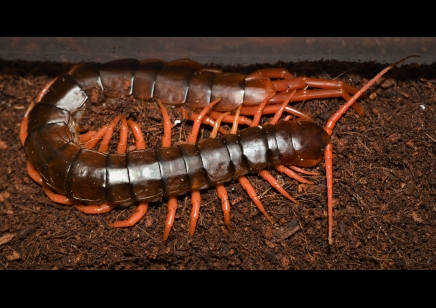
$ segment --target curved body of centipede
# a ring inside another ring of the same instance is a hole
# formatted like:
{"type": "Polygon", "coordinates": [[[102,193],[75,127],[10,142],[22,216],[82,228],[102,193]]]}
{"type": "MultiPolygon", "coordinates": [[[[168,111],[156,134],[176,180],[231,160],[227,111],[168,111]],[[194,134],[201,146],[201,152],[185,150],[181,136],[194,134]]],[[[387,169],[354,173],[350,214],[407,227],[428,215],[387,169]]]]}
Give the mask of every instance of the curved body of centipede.
{"type": "MultiPolygon", "coordinates": [[[[215,185],[223,207],[225,225],[230,229],[230,205],[223,183],[237,179],[267,219],[274,222],[266,212],[245,175],[256,172],[290,200],[296,202],[277,182],[266,169],[273,168],[303,183],[314,184],[298,175],[293,171],[315,174],[298,168],[315,166],[325,157],[326,161],[329,213],[329,242],[331,242],[332,214],[332,153],[330,139],[333,126],[368,86],[360,91],[339,81],[305,78],[295,78],[285,69],[263,69],[246,76],[234,73],[224,73],[216,69],[208,69],[191,60],[180,60],[167,63],[155,60],[140,61],[132,60],[120,60],[102,64],[89,64],[76,67],[52,81],[40,93],[25,115],[20,132],[20,138],[27,154],[29,175],[42,186],[49,198],[55,202],[74,205],[79,210],[91,214],[108,212],[114,208],[138,205],[134,214],[127,220],[114,222],[111,227],[132,226],[145,215],[149,202],[168,197],[168,213],[163,240],[168,238],[177,207],[176,196],[191,192],[193,208],[191,214],[190,235],[194,233],[200,205],[200,190],[215,185]],[[140,100],[157,100],[161,108],[164,121],[164,135],[161,149],[147,149],[140,128],[133,120],[120,116],[99,130],[81,134],[76,123],[85,107],[100,100],[102,90],[105,97],[133,96],[140,100]],[[329,121],[324,129],[310,121],[309,117],[288,105],[292,101],[327,97],[343,97],[347,102],[329,121]],[[199,114],[184,112],[185,117],[195,122],[187,143],[176,147],[170,145],[171,124],[163,104],[179,106],[199,114]],[[107,148],[115,127],[121,120],[120,139],[116,153],[107,154],[107,148]],[[195,142],[201,122],[215,127],[210,139],[195,142]],[[136,149],[126,153],[127,132],[130,127],[136,139],[136,149]],[[276,114],[269,124],[259,126],[260,116],[267,113],[276,114]],[[297,120],[278,122],[283,111],[298,116],[297,120]],[[220,125],[221,121],[234,123],[229,135],[220,125]],[[238,132],[238,123],[249,124],[250,128],[238,132]],[[222,135],[216,138],[218,128],[222,135]],[[100,142],[99,149],[94,148],[100,142]]],[[[356,111],[363,113],[359,106],[356,111]]]]}

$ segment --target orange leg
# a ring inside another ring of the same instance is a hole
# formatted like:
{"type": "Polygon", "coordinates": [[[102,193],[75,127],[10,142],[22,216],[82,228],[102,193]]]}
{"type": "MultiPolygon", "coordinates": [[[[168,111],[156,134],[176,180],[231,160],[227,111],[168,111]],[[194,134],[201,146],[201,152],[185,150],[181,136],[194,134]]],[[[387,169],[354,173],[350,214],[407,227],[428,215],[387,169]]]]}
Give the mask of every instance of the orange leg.
{"type": "MultiPolygon", "coordinates": [[[[190,119],[194,121],[194,125],[192,130],[188,138],[187,143],[190,144],[195,144],[199,131],[200,123],[204,123],[203,120],[206,116],[206,114],[210,109],[214,105],[220,101],[220,99],[216,100],[202,110],[200,114],[196,115],[191,115],[190,119]]],[[[192,191],[191,201],[192,199],[192,204],[190,224],[190,230],[189,232],[190,236],[193,236],[195,231],[196,226],[199,215],[201,198],[199,190],[192,191]]],[[[217,185],[216,187],[218,195],[220,198],[222,203],[222,207],[224,214],[224,219],[226,227],[231,231],[230,224],[230,204],[228,200],[228,196],[224,186],[222,185],[217,185]]],[[[227,134],[226,130],[220,126],[222,120],[230,113],[228,112],[225,113],[217,113],[219,115],[213,125],[213,130],[210,135],[210,138],[215,138],[219,130],[223,134],[227,134]]]]}
{"type": "Polygon", "coordinates": [[[235,113],[232,127],[230,131],[230,134],[236,134],[238,130],[238,123],[240,116],[240,112],[242,108],[242,105],[240,105],[237,109],[235,113]]]}
{"type": "Polygon", "coordinates": [[[231,113],[229,112],[225,112],[227,113],[224,113],[217,119],[215,123],[212,131],[210,135],[209,134],[209,138],[215,138],[217,136],[220,126],[222,119],[227,115],[231,113]]]}
{"type": "Polygon", "coordinates": [[[247,178],[243,176],[243,177],[238,178],[238,180],[244,190],[246,190],[248,194],[259,210],[273,225],[274,223],[273,219],[268,215],[268,214],[265,210],[256,193],[254,189],[251,184],[247,178]]]}
{"type": "Polygon", "coordinates": [[[263,179],[269,182],[271,186],[272,186],[284,196],[296,204],[299,202],[289,195],[277,181],[273,176],[272,174],[265,170],[262,170],[257,173],[263,178],[263,179]]]}
{"type": "Polygon", "coordinates": [[[175,220],[176,211],[178,206],[177,199],[174,195],[173,197],[169,197],[168,202],[168,212],[165,224],[165,227],[163,235],[163,241],[166,243],[167,240],[170,232],[175,220]]]}
{"type": "Polygon", "coordinates": [[[274,116],[272,120],[268,123],[271,124],[276,124],[279,120],[283,113],[283,112],[291,99],[295,95],[296,91],[294,90],[281,106],[277,111],[274,116]]]}
{"type": "Polygon", "coordinates": [[[38,94],[35,100],[37,104],[38,103],[39,103],[44,96],[45,96],[52,84],[56,81],[58,77],[54,77],[50,82],[46,84],[43,88],[38,94]]]}
{"type": "Polygon", "coordinates": [[[273,168],[280,172],[285,174],[291,178],[292,178],[302,183],[307,184],[314,184],[314,182],[312,182],[298,175],[294,172],[283,165],[279,165],[273,168]]]}
{"type": "Polygon", "coordinates": [[[25,139],[27,138],[28,130],[28,111],[29,113],[34,104],[32,103],[28,109],[25,116],[22,121],[21,123],[19,137],[22,145],[24,146],[25,139]]]}
{"type": "Polygon", "coordinates": [[[221,200],[222,208],[224,216],[224,223],[228,230],[232,231],[231,227],[230,226],[230,204],[227,191],[226,190],[223,184],[218,184],[216,187],[217,193],[220,200],[221,200]]]}
{"type": "Polygon", "coordinates": [[[192,207],[190,217],[190,224],[189,235],[192,237],[194,235],[197,223],[199,216],[200,207],[201,199],[200,191],[198,190],[194,190],[191,195],[191,199],[192,207]]]}
{"type": "MultiPolygon", "coordinates": [[[[183,118],[191,121],[195,121],[198,119],[199,115],[194,113],[190,114],[189,113],[186,109],[181,109],[183,118]]],[[[215,120],[208,116],[204,116],[201,120],[201,123],[204,124],[214,127],[215,123],[215,120]]],[[[219,132],[223,134],[225,134],[227,133],[224,128],[223,129],[220,125],[219,130],[219,132]]]]}
{"type": "Polygon", "coordinates": [[[214,101],[203,109],[196,119],[194,121],[193,127],[191,132],[187,140],[187,143],[192,144],[194,144],[196,142],[202,119],[213,106],[221,101],[221,98],[218,98],[218,99],[214,101]]]}
{"type": "Polygon", "coordinates": [[[52,189],[51,189],[44,183],[42,184],[43,190],[44,192],[51,201],[62,204],[69,205],[71,204],[71,202],[69,198],[64,195],[54,193],[52,189]]]}
{"type": "Polygon", "coordinates": [[[274,94],[273,95],[267,96],[261,103],[255,113],[253,121],[250,126],[252,127],[257,126],[259,125],[261,116],[263,115],[263,110],[268,102],[274,94]]]}
{"type": "Polygon", "coordinates": [[[107,213],[113,210],[116,206],[114,205],[110,205],[106,203],[102,203],[104,204],[96,205],[75,205],[74,207],[78,210],[84,213],[89,214],[100,214],[107,213]]]}
{"type": "Polygon", "coordinates": [[[109,147],[110,139],[112,138],[114,130],[116,126],[121,119],[121,116],[118,116],[114,118],[114,119],[107,127],[106,131],[102,140],[99,147],[98,151],[103,152],[107,152],[109,147]]]}
{"type": "Polygon", "coordinates": [[[128,128],[127,124],[127,121],[124,117],[122,120],[120,131],[120,138],[119,142],[117,146],[117,153],[120,154],[125,153],[127,149],[128,128]]]}
{"type": "Polygon", "coordinates": [[[144,217],[147,212],[148,208],[148,203],[144,202],[140,202],[138,206],[136,208],[134,214],[131,215],[128,219],[120,221],[116,221],[114,222],[109,224],[110,227],[115,227],[113,228],[120,227],[130,227],[136,224],[143,217],[144,217]]]}
{"type": "Polygon", "coordinates": [[[28,159],[27,161],[27,171],[29,176],[36,182],[40,185],[44,184],[42,178],[40,174],[34,167],[28,159]]]}
{"type": "Polygon", "coordinates": [[[94,131],[92,130],[90,131],[89,131],[85,133],[80,135],[79,138],[79,143],[82,144],[83,144],[90,141],[92,138],[97,132],[98,131],[94,131]]]}
{"type": "Polygon", "coordinates": [[[164,107],[162,103],[158,98],[157,101],[161,110],[163,119],[163,122],[164,134],[162,138],[162,147],[167,147],[171,145],[171,131],[172,125],[168,114],[165,107],[164,107]]]}
{"type": "Polygon", "coordinates": [[[131,120],[128,120],[127,123],[131,129],[136,141],[135,144],[135,146],[137,150],[146,149],[146,144],[141,130],[138,124],[135,122],[131,120]]]}
{"type": "Polygon", "coordinates": [[[81,64],[76,64],[71,67],[68,71],[67,73],[70,74],[74,73],[76,70],[84,65],[83,63],[79,63],[81,64]]]}
{"type": "Polygon", "coordinates": [[[327,187],[328,209],[328,239],[329,245],[331,245],[333,241],[332,240],[332,230],[333,220],[332,215],[333,201],[333,185],[332,164],[332,160],[333,156],[332,151],[332,146],[333,145],[329,144],[324,151],[325,161],[326,175],[327,187]]]}
{"type": "Polygon", "coordinates": [[[317,176],[321,174],[318,172],[307,171],[298,167],[294,166],[292,166],[288,167],[300,173],[308,175],[312,175],[317,176]]]}
{"type": "MultiPolygon", "coordinates": [[[[344,95],[345,91],[340,88],[336,89],[332,89],[310,90],[297,90],[296,94],[291,101],[292,102],[302,101],[316,99],[328,98],[332,98],[336,97],[338,98],[342,97],[345,99],[346,95],[344,95]]],[[[269,103],[272,104],[282,103],[284,99],[286,99],[288,92],[285,91],[277,93],[274,97],[272,97],[269,103]]],[[[363,116],[363,110],[361,106],[357,104],[353,109],[361,116],[363,116]]],[[[289,88],[288,90],[294,90],[289,88]]]]}
{"type": "Polygon", "coordinates": [[[93,135],[91,137],[89,140],[85,141],[83,147],[89,149],[93,149],[101,140],[105,134],[108,128],[108,125],[106,125],[101,128],[93,135]]]}
{"type": "MultiPolygon", "coordinates": [[[[246,125],[250,126],[252,122],[252,120],[251,119],[241,115],[236,116],[236,114],[234,115],[228,115],[223,118],[222,122],[229,123],[235,123],[235,118],[239,125],[246,125]]],[[[211,118],[215,120],[219,118],[222,113],[217,111],[212,110],[208,112],[208,114],[211,118]]],[[[241,110],[243,110],[243,106],[242,108],[240,104],[241,110]]],[[[257,107],[253,107],[251,108],[256,108],[257,110],[257,107]]],[[[254,114],[255,111],[251,112],[254,114]]],[[[242,113],[240,110],[240,114],[242,114],[242,113]]]]}
{"type": "MultiPolygon", "coordinates": [[[[286,106],[284,110],[288,113],[303,119],[310,120],[312,119],[307,115],[298,110],[291,106],[287,105],[286,106]]],[[[269,105],[265,106],[262,113],[263,115],[270,114],[275,114],[282,106],[282,104],[276,104],[274,105],[269,105]]],[[[241,112],[241,114],[248,115],[254,115],[258,107],[253,106],[249,107],[248,106],[246,107],[242,107],[241,112]]]]}

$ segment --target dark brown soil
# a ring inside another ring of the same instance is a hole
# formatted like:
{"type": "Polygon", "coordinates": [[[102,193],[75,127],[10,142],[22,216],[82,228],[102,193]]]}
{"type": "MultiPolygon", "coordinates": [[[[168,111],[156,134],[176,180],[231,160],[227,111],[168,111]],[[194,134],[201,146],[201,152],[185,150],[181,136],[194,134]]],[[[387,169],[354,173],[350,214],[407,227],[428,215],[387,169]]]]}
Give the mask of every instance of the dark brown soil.
{"type": "MultiPolygon", "coordinates": [[[[108,229],[107,223],[131,216],[133,207],[101,215],[85,215],[72,207],[53,203],[45,195],[39,185],[29,178],[26,169],[26,156],[18,138],[20,123],[27,108],[41,88],[54,77],[68,70],[71,64],[38,62],[10,62],[0,60],[0,269],[436,269],[436,105],[435,101],[436,65],[429,66],[409,64],[393,69],[377,84],[368,91],[367,98],[359,101],[365,110],[364,121],[352,109],[339,121],[332,135],[334,158],[334,213],[333,245],[329,246],[327,240],[327,201],[323,162],[313,170],[321,171],[321,176],[308,176],[316,185],[302,185],[271,170],[287,191],[299,201],[298,207],[292,204],[256,175],[248,175],[269,214],[279,223],[276,228],[266,220],[236,181],[226,184],[232,206],[231,217],[232,233],[224,228],[221,206],[214,189],[202,190],[202,205],[196,233],[192,239],[188,237],[190,195],[181,196],[175,223],[166,245],[161,240],[167,210],[166,201],[152,203],[146,216],[134,228],[108,229]]],[[[372,63],[343,63],[331,61],[268,64],[261,67],[285,67],[295,75],[339,79],[359,88],[387,65],[372,63]]],[[[162,130],[161,116],[153,105],[135,107],[131,111],[143,126],[149,148],[158,146],[162,130]]],[[[344,101],[340,98],[308,101],[294,105],[311,115],[321,126],[344,101]]],[[[190,130],[190,123],[182,122],[173,128],[173,143],[183,142],[190,130]]],[[[89,113],[87,125],[98,126],[93,117],[102,117],[105,111],[96,109],[89,113]]],[[[258,67],[225,68],[225,70],[248,73],[258,67]]],[[[170,112],[173,121],[181,116],[175,109],[170,112]]],[[[211,129],[204,128],[202,136],[206,138],[211,129]]]]}

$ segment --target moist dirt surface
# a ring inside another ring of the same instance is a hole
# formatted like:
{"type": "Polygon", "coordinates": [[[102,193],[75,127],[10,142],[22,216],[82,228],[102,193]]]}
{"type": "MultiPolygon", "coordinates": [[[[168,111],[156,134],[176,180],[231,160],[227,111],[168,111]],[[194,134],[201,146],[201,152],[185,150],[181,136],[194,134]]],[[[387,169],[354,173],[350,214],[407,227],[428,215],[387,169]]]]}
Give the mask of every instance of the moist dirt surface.
{"type": "MultiPolygon", "coordinates": [[[[327,198],[324,161],[308,171],[318,171],[320,175],[301,175],[316,184],[302,184],[274,170],[270,170],[277,180],[299,203],[290,202],[256,174],[247,175],[265,208],[277,224],[273,226],[259,211],[236,180],[225,184],[231,204],[231,231],[225,229],[221,204],[214,188],[201,190],[201,210],[195,234],[191,239],[188,235],[191,206],[191,195],[178,196],[178,209],[174,224],[166,244],[161,240],[167,213],[167,200],[150,203],[147,214],[134,227],[114,229],[107,226],[111,222],[128,218],[134,211],[134,207],[114,210],[108,214],[94,215],[84,214],[71,206],[54,203],[45,195],[41,187],[28,176],[26,168],[26,155],[18,137],[22,119],[29,105],[47,82],[68,70],[73,64],[40,62],[0,61],[0,269],[247,269],[436,269],[436,65],[416,65],[410,58],[405,65],[391,70],[358,101],[365,111],[363,121],[351,108],[338,122],[332,133],[334,198],[333,219],[333,245],[328,245],[327,198]]],[[[351,62],[320,61],[316,62],[281,63],[246,67],[224,67],[225,71],[249,73],[259,68],[283,66],[296,76],[337,79],[359,88],[384,68],[386,64],[351,62]]],[[[141,125],[148,148],[158,147],[163,133],[162,115],[154,104],[136,104],[126,97],[114,103],[90,108],[80,123],[87,129],[96,129],[111,121],[116,114],[129,114],[141,125]]],[[[293,103],[295,107],[310,115],[315,122],[322,126],[344,101],[341,97],[293,103]]],[[[175,145],[186,142],[193,122],[184,121],[178,109],[168,109],[173,126],[172,141],[175,145]]],[[[207,138],[212,128],[204,126],[200,131],[199,138],[207,138]]],[[[117,129],[109,151],[115,151],[117,129]]],[[[134,140],[130,132],[129,143],[131,150],[134,140]]]]}

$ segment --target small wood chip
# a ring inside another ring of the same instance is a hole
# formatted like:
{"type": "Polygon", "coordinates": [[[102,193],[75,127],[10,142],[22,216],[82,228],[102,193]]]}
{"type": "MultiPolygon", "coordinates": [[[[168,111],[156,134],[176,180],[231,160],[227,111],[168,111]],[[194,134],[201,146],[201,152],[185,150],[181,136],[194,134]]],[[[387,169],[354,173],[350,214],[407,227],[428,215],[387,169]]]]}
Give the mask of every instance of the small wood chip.
{"type": "Polygon", "coordinates": [[[2,149],[3,150],[8,148],[7,144],[3,141],[1,139],[0,141],[0,149],[2,149]]]}
{"type": "Polygon", "coordinates": [[[413,212],[412,211],[411,216],[414,222],[419,223],[423,223],[423,221],[419,215],[415,212],[413,212]]]}
{"type": "Polygon", "coordinates": [[[21,258],[20,254],[15,251],[12,251],[12,252],[6,255],[6,257],[8,261],[12,261],[17,260],[21,258]]]}
{"type": "Polygon", "coordinates": [[[0,193],[0,202],[2,202],[9,198],[10,197],[10,193],[8,192],[4,192],[0,193]]]}
{"type": "Polygon", "coordinates": [[[0,238],[0,245],[6,244],[7,243],[12,240],[15,236],[15,234],[11,233],[7,234],[6,234],[1,237],[0,238]]]}

